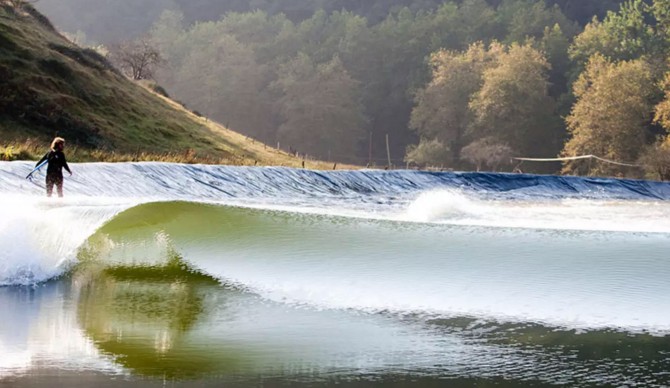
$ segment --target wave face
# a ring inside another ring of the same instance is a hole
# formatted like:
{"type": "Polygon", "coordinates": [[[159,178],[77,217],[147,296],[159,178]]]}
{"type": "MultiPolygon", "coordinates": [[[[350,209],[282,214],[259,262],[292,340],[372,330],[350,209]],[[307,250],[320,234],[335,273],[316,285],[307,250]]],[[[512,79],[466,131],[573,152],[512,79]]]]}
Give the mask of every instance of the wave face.
{"type": "Polygon", "coordinates": [[[257,168],[149,163],[72,165],[75,176],[66,180],[66,199],[44,199],[41,182],[30,183],[23,178],[31,169],[27,162],[0,163],[0,285],[25,285],[43,282],[63,274],[84,257],[109,263],[135,264],[160,262],[175,252],[197,270],[273,301],[324,308],[434,315],[438,317],[467,316],[580,328],[617,328],[656,332],[670,332],[670,311],[667,251],[670,246],[670,184],[657,182],[569,177],[471,173],[435,173],[412,171],[344,171],[322,172],[282,168],[257,168]]]}

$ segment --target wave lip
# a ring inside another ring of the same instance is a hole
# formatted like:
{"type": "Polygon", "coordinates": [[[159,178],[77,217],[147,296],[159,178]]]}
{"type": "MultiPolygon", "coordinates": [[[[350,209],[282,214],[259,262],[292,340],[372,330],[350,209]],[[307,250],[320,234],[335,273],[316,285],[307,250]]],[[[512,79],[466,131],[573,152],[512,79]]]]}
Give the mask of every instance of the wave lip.
{"type": "Polygon", "coordinates": [[[132,204],[106,199],[93,199],[86,197],[71,197],[60,200],[53,200],[39,197],[13,196],[3,195],[0,204],[0,212],[3,216],[0,220],[0,280],[0,286],[15,285],[33,285],[59,276],[65,272],[76,259],[77,250],[91,234],[112,217],[132,204]]]}

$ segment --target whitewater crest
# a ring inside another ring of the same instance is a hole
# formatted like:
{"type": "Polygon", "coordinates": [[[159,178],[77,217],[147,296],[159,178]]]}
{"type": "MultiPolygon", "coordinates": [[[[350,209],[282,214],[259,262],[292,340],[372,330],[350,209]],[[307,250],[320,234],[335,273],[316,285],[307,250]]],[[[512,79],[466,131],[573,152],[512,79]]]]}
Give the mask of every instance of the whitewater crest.
{"type": "Polygon", "coordinates": [[[3,194],[0,204],[0,211],[3,215],[0,222],[0,285],[27,285],[39,283],[58,276],[68,269],[75,259],[77,250],[91,234],[105,222],[121,211],[133,205],[112,200],[73,196],[65,199],[55,200],[34,196],[20,196],[3,194]]]}

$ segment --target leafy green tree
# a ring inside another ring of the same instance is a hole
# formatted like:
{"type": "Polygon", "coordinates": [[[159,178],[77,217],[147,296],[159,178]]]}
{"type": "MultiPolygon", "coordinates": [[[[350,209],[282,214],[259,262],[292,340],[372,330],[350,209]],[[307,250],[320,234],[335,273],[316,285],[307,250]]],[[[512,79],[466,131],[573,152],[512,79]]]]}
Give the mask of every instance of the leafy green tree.
{"type": "Polygon", "coordinates": [[[670,0],[653,0],[650,9],[651,12],[656,21],[656,28],[663,36],[666,39],[670,38],[670,0]]]}
{"type": "Polygon", "coordinates": [[[433,52],[441,49],[454,50],[466,49],[470,44],[480,40],[488,39],[490,34],[495,33],[497,26],[493,9],[483,0],[466,0],[459,4],[449,2],[442,4],[433,11],[415,13],[409,8],[402,8],[396,13],[390,15],[380,23],[369,28],[366,34],[358,34],[359,40],[353,55],[342,59],[353,76],[363,84],[363,101],[371,123],[373,157],[382,158],[386,157],[385,134],[389,134],[391,153],[394,157],[405,153],[407,144],[418,142],[418,133],[407,129],[413,107],[413,98],[417,90],[423,89],[426,83],[430,81],[431,70],[427,60],[433,52]]]}
{"type": "Polygon", "coordinates": [[[547,7],[543,1],[525,0],[505,0],[498,9],[498,17],[506,27],[507,31],[505,38],[506,42],[522,42],[529,37],[541,38],[545,32],[545,28],[559,25],[561,30],[565,34],[570,37],[579,32],[579,27],[574,21],[570,21],[562,12],[558,6],[551,7],[547,7]]]}
{"type": "Polygon", "coordinates": [[[588,24],[594,16],[601,18],[605,16],[607,12],[619,9],[620,4],[625,0],[600,0],[596,1],[574,0],[549,0],[546,2],[550,5],[558,5],[562,11],[569,19],[578,22],[581,26],[588,24]]]}
{"type": "Polygon", "coordinates": [[[277,138],[283,148],[290,148],[302,153],[317,156],[321,158],[333,158],[337,160],[345,160],[355,154],[365,136],[367,123],[360,102],[359,83],[350,76],[339,59],[335,57],[329,62],[317,65],[305,53],[300,53],[296,58],[282,66],[278,73],[279,77],[274,86],[281,95],[277,105],[284,123],[279,127],[277,138]]]}
{"type": "Polygon", "coordinates": [[[361,81],[363,101],[366,114],[370,120],[370,129],[372,133],[372,150],[373,158],[386,159],[385,135],[389,134],[391,155],[395,157],[404,154],[407,145],[416,141],[415,135],[407,127],[413,103],[411,90],[423,82],[425,69],[425,57],[431,53],[428,46],[429,36],[425,33],[429,16],[423,15],[416,16],[407,9],[403,9],[396,15],[391,16],[373,28],[364,38],[348,65],[353,77],[361,81]]]}
{"type": "Polygon", "coordinates": [[[570,50],[570,57],[581,65],[585,64],[594,54],[600,54],[613,60],[629,60],[638,58],[644,55],[650,55],[656,52],[660,47],[654,29],[648,24],[646,19],[650,16],[648,12],[649,9],[643,0],[629,0],[622,4],[618,12],[610,11],[602,22],[595,18],[586,27],[583,33],[576,37],[573,45],[570,50]]]}
{"type": "Polygon", "coordinates": [[[151,42],[156,46],[165,60],[166,65],[158,69],[157,74],[157,80],[162,83],[169,84],[174,83],[174,75],[175,69],[179,69],[184,59],[191,50],[187,39],[188,33],[184,30],[183,23],[183,15],[180,11],[167,10],[162,12],[158,19],[153,25],[149,34],[151,42]]]}
{"type": "Polygon", "coordinates": [[[268,70],[265,66],[257,64],[252,50],[229,35],[217,35],[215,27],[212,31],[199,31],[210,35],[211,40],[199,40],[200,44],[193,46],[174,76],[174,83],[167,86],[172,90],[171,94],[181,100],[189,101],[190,106],[233,129],[266,141],[272,141],[274,137],[274,118],[272,114],[272,101],[266,90],[266,81],[268,70]]]}
{"type": "MultiPolygon", "coordinates": [[[[588,62],[585,70],[574,85],[574,91],[577,101],[566,120],[571,135],[561,154],[568,157],[591,154],[617,162],[633,162],[637,160],[643,147],[650,136],[648,126],[652,118],[653,96],[656,91],[652,74],[648,64],[643,60],[612,62],[602,55],[596,54],[588,62]]],[[[566,162],[563,169],[564,173],[609,175],[626,174],[626,167],[617,165],[576,160],[566,162]]]]}
{"type": "Polygon", "coordinates": [[[299,51],[306,53],[317,63],[322,63],[327,62],[335,55],[341,58],[349,58],[354,50],[355,51],[359,35],[364,33],[367,28],[367,21],[361,17],[349,12],[334,12],[330,16],[321,10],[316,12],[313,16],[297,25],[295,38],[299,51]]]}
{"type": "Polygon", "coordinates": [[[450,157],[449,152],[450,152],[449,147],[437,139],[427,140],[429,139],[422,138],[418,145],[412,145],[408,146],[406,155],[404,160],[408,163],[411,163],[423,167],[427,165],[438,166],[443,166],[448,163],[450,157]]]}
{"type": "Polygon", "coordinates": [[[271,16],[263,11],[242,13],[228,13],[216,23],[219,32],[233,36],[240,42],[253,49],[258,62],[264,64],[270,64],[283,61],[296,55],[300,48],[297,42],[295,25],[282,14],[271,16]]]}
{"type": "Polygon", "coordinates": [[[568,76],[571,72],[572,68],[572,64],[569,59],[568,52],[570,45],[570,40],[563,32],[557,23],[552,27],[546,27],[539,46],[551,66],[549,74],[550,88],[550,95],[556,98],[560,98],[565,94],[569,92],[568,87],[568,76]]]}

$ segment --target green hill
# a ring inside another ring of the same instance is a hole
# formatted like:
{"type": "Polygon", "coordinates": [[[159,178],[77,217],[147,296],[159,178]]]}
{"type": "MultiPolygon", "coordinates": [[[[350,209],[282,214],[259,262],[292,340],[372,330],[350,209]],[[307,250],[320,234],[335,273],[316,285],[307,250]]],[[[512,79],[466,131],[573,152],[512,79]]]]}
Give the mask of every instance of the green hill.
{"type": "MultiPolygon", "coordinates": [[[[300,166],[302,160],[279,150],[271,148],[192,113],[180,105],[124,77],[102,56],[93,50],[80,48],[59,34],[48,20],[28,3],[18,0],[0,0],[0,136],[0,158],[14,159],[19,152],[24,157],[34,157],[44,150],[54,135],[66,137],[71,152],[77,151],[71,160],[138,160],[156,158],[179,161],[300,166]]],[[[308,167],[327,168],[327,164],[307,161],[308,167]]]]}

